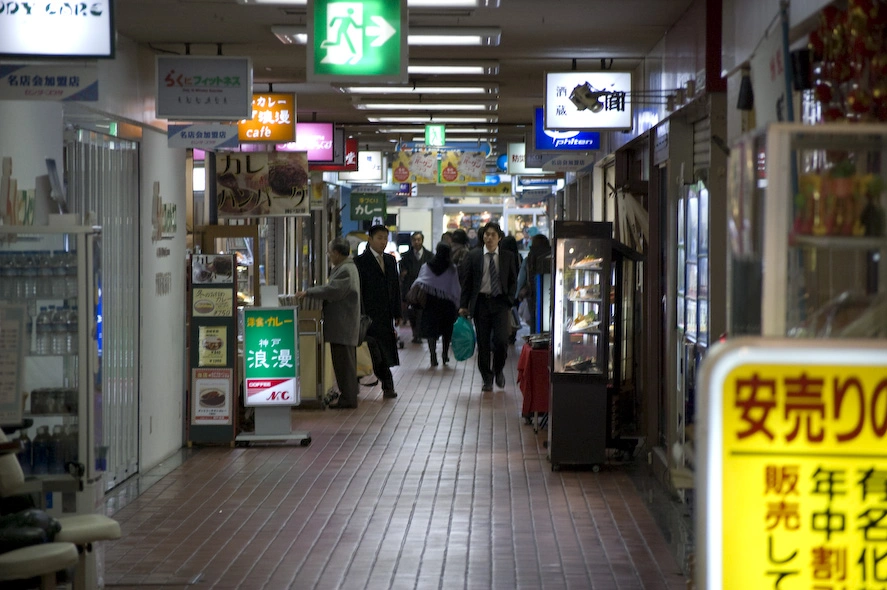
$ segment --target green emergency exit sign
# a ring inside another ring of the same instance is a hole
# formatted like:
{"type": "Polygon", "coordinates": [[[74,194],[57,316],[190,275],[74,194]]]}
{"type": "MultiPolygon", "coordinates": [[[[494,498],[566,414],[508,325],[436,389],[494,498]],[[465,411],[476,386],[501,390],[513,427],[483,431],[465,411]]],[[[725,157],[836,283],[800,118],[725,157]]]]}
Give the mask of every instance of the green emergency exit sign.
{"type": "Polygon", "coordinates": [[[406,0],[309,0],[308,12],[311,37],[308,47],[307,79],[315,81],[377,81],[404,82],[408,81],[407,68],[408,60],[407,37],[408,26],[406,0]]]}

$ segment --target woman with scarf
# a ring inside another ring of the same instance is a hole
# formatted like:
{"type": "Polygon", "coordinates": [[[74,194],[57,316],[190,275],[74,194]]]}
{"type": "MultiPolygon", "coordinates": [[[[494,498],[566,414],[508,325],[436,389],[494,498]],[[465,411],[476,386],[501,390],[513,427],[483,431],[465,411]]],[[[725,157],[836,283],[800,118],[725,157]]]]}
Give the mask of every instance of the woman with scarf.
{"type": "Polygon", "coordinates": [[[436,247],[436,252],[432,259],[423,265],[415,282],[426,295],[426,301],[421,319],[420,332],[427,340],[430,354],[430,363],[432,367],[439,366],[436,349],[438,337],[443,339],[442,356],[443,365],[447,365],[449,361],[449,349],[461,294],[461,289],[458,272],[451,259],[451,247],[442,241],[436,247]]]}

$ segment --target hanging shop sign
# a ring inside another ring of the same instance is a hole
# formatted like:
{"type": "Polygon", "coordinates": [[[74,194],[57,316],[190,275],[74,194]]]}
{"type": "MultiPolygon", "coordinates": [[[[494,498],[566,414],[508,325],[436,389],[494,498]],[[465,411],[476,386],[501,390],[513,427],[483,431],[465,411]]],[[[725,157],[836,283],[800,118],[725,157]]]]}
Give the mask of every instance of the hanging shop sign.
{"type": "Polygon", "coordinates": [[[533,135],[535,151],[555,151],[559,152],[570,151],[594,151],[600,149],[600,133],[595,131],[563,130],[554,130],[545,128],[544,121],[544,109],[540,107],[535,109],[534,124],[534,131],[533,135]]]}
{"type": "Polygon", "coordinates": [[[295,140],[284,144],[279,144],[274,148],[278,151],[301,151],[306,152],[309,163],[318,162],[329,162],[334,160],[335,131],[333,123],[322,123],[312,122],[308,123],[298,122],[295,125],[295,140]]]}
{"type": "Polygon", "coordinates": [[[377,218],[385,219],[386,215],[387,195],[384,193],[357,193],[353,192],[351,195],[351,207],[350,216],[352,220],[371,220],[377,218]]]}
{"type": "Polygon", "coordinates": [[[155,61],[157,91],[155,111],[158,119],[188,121],[210,120],[217,121],[235,121],[252,118],[252,64],[250,58],[217,56],[156,56],[155,61]]]}
{"type": "Polygon", "coordinates": [[[76,101],[98,101],[98,71],[97,67],[54,65],[0,65],[0,100],[23,100],[76,101]]]}
{"type": "MultiPolygon", "coordinates": [[[[341,153],[341,162],[336,161],[332,163],[328,162],[310,162],[310,168],[312,171],[325,172],[358,172],[358,140],[355,138],[346,138],[343,143],[344,147],[341,153]]],[[[337,137],[340,132],[344,138],[344,130],[339,129],[337,133],[335,148],[338,153],[338,145],[341,145],[337,137]]]]}
{"type": "Polygon", "coordinates": [[[407,66],[408,59],[407,32],[408,28],[406,0],[354,0],[347,2],[336,0],[308,0],[308,27],[311,32],[307,55],[307,81],[385,82],[408,82],[407,66]]]}
{"type": "Polygon", "coordinates": [[[507,172],[512,175],[527,174],[543,174],[546,172],[541,169],[541,161],[539,161],[537,167],[532,167],[528,166],[526,152],[526,143],[509,143],[507,147],[507,172]]]}
{"type": "Polygon", "coordinates": [[[590,72],[569,72],[546,73],[544,92],[545,101],[544,110],[544,128],[552,130],[596,130],[611,129],[628,130],[632,128],[632,109],[631,96],[632,82],[631,73],[606,71],[590,72]]]}
{"type": "Polygon", "coordinates": [[[238,130],[237,126],[232,124],[212,123],[202,124],[170,124],[167,131],[169,148],[190,148],[211,151],[228,148],[234,149],[239,146],[238,130]]]}
{"type": "Polygon", "coordinates": [[[215,190],[218,216],[226,217],[296,216],[309,214],[308,164],[305,152],[276,152],[232,153],[216,153],[216,179],[215,190]]]}
{"type": "Polygon", "coordinates": [[[385,181],[385,159],[381,151],[360,151],[357,155],[357,163],[358,167],[357,171],[347,172],[340,172],[338,175],[339,180],[345,182],[361,182],[380,183],[385,181]]]}
{"type": "Polygon", "coordinates": [[[442,186],[457,185],[464,185],[470,182],[481,182],[485,177],[485,166],[486,156],[485,152],[452,150],[442,153],[438,165],[437,184],[442,186]]]}
{"type": "Polygon", "coordinates": [[[241,142],[292,142],[296,140],[296,96],[291,93],[264,93],[252,95],[252,117],[238,121],[238,135],[241,142]]]}
{"type": "Polygon", "coordinates": [[[90,2],[30,2],[13,0],[0,3],[0,58],[115,58],[113,1],[90,0],[90,2]]]}
{"type": "Polygon", "coordinates": [[[401,183],[436,184],[438,169],[438,150],[420,150],[416,151],[400,150],[395,155],[391,165],[392,176],[393,182],[401,183]]]}
{"type": "Polygon", "coordinates": [[[701,589],[796,588],[872,588],[886,577],[882,559],[887,551],[887,536],[884,525],[887,458],[883,452],[887,441],[887,349],[879,341],[748,339],[717,344],[703,362],[697,421],[697,432],[703,433],[696,482],[700,510],[697,521],[697,554],[697,587],[701,589]]]}
{"type": "Polygon", "coordinates": [[[504,183],[504,182],[497,185],[484,185],[448,186],[443,188],[443,197],[500,197],[512,195],[512,187],[510,182],[504,183]]]}
{"type": "Polygon", "coordinates": [[[244,372],[245,406],[256,406],[298,405],[300,401],[299,358],[297,326],[298,326],[297,307],[276,307],[274,308],[244,308],[244,372]]]}

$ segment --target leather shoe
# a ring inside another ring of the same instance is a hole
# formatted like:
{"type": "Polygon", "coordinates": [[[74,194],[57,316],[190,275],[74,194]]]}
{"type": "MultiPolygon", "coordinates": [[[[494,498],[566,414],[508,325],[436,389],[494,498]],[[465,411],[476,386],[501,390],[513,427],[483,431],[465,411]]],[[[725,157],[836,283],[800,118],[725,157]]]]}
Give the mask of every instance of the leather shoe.
{"type": "Polygon", "coordinates": [[[495,381],[496,385],[500,388],[504,388],[505,384],[505,378],[504,373],[501,371],[497,373],[495,377],[495,381]]]}
{"type": "Polygon", "coordinates": [[[486,393],[488,392],[492,392],[493,390],[492,384],[488,383],[484,383],[482,387],[482,392],[486,393]]]}
{"type": "Polygon", "coordinates": [[[395,391],[391,390],[389,391],[383,391],[383,398],[391,399],[397,397],[397,393],[395,391]]]}

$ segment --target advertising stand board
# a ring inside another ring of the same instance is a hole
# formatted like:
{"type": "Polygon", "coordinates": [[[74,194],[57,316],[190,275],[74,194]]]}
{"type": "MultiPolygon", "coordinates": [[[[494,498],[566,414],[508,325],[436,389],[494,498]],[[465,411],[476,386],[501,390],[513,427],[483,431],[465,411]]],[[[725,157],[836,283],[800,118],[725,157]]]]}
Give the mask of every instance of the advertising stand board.
{"type": "Polygon", "coordinates": [[[702,364],[696,428],[702,445],[696,487],[700,492],[696,522],[698,545],[696,587],[701,589],[796,588],[881,588],[884,574],[883,558],[887,545],[883,520],[887,506],[887,456],[883,453],[887,428],[887,350],[882,341],[845,340],[747,339],[716,344],[702,364]]]}
{"type": "Polygon", "coordinates": [[[236,367],[237,348],[234,255],[192,255],[190,264],[189,335],[190,392],[188,399],[187,443],[233,443],[236,430],[237,402],[238,397],[236,367]]]}
{"type": "Polygon", "coordinates": [[[303,447],[311,443],[310,433],[302,431],[293,431],[291,423],[291,407],[300,403],[298,313],[296,307],[260,307],[244,309],[243,332],[243,368],[244,404],[255,410],[255,432],[251,434],[241,433],[236,438],[237,443],[283,441],[300,440],[303,447]]]}

